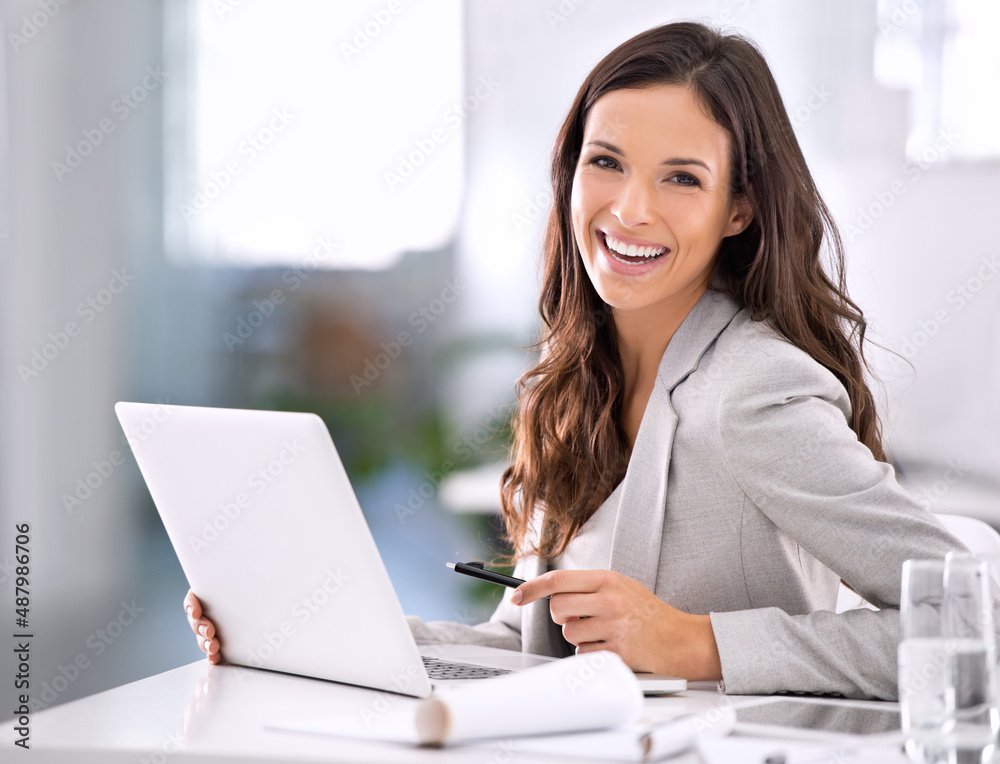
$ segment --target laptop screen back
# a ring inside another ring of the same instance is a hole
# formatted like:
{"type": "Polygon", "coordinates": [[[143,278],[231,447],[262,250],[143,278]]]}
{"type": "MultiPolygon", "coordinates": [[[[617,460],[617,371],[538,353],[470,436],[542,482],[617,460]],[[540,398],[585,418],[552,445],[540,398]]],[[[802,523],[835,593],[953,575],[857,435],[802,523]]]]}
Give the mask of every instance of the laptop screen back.
{"type": "Polygon", "coordinates": [[[119,402],[115,409],[188,581],[217,628],[226,662],[338,681],[424,697],[432,693],[429,681],[389,577],[325,424],[314,414],[240,410],[119,402]]]}

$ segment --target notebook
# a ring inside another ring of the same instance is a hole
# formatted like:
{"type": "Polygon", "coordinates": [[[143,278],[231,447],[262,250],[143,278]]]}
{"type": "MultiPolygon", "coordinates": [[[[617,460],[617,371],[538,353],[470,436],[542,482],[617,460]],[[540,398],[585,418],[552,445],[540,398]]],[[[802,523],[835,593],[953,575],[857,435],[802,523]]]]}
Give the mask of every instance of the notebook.
{"type": "MultiPolygon", "coordinates": [[[[114,408],[187,579],[216,628],[227,663],[335,681],[419,697],[430,697],[433,688],[538,666],[555,659],[476,645],[416,645],[381,557],[326,425],[316,414],[118,402],[114,408]]],[[[687,689],[684,679],[638,674],[645,693],[660,694],[687,689]]]]}

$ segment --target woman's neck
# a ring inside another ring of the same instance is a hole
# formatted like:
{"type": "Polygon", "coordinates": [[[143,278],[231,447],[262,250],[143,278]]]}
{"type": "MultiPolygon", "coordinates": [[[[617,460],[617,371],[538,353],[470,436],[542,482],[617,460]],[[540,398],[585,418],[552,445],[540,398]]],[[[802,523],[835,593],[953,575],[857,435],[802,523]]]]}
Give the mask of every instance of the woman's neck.
{"type": "Polygon", "coordinates": [[[647,397],[651,391],[663,356],[675,332],[707,289],[707,283],[675,300],[632,310],[614,309],[614,322],[619,356],[624,378],[624,398],[627,403],[637,394],[647,397]]]}

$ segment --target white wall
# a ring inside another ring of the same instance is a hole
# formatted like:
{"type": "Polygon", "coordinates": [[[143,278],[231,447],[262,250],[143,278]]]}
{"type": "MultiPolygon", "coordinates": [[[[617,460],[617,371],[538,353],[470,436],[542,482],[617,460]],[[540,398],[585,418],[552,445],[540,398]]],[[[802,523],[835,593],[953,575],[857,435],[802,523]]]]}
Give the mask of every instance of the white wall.
{"type": "MultiPolygon", "coordinates": [[[[50,16],[33,0],[14,0],[2,4],[7,144],[2,167],[8,194],[9,237],[0,246],[0,422],[0,562],[13,558],[14,523],[31,523],[31,611],[33,691],[38,698],[45,684],[55,688],[51,702],[61,702],[89,688],[143,675],[149,664],[139,634],[154,630],[155,618],[148,611],[122,631],[112,626],[113,645],[96,634],[123,613],[122,601],[144,607],[144,590],[136,578],[143,569],[142,529],[149,518],[134,505],[136,475],[112,406],[132,391],[134,347],[142,341],[137,316],[153,284],[137,264],[157,258],[160,250],[160,174],[161,110],[157,84],[122,118],[120,95],[142,85],[148,69],[160,64],[160,4],[120,0],[69,3],[50,16]],[[71,172],[56,172],[52,162],[66,163],[67,145],[94,144],[71,172]],[[68,682],[57,667],[71,666],[80,654],[88,665],[68,682]],[[64,496],[76,493],[79,481],[90,482],[90,495],[81,489],[82,503],[67,508],[64,496]],[[9,39],[8,32],[24,35],[24,44],[9,39]],[[35,356],[37,375],[24,373],[35,356]]],[[[0,682],[11,688],[9,649],[3,656],[0,682]]],[[[13,602],[13,579],[6,578],[1,589],[5,603],[13,602]]]]}

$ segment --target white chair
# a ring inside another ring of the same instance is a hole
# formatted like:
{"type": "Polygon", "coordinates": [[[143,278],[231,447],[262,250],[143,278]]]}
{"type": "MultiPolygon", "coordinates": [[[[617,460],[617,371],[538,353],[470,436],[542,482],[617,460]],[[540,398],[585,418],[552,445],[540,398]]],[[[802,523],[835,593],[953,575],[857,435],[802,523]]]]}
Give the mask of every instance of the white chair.
{"type": "Polygon", "coordinates": [[[973,554],[1000,554],[1000,533],[984,521],[972,517],[949,514],[938,514],[936,515],[950,532],[966,545],[973,554]]]}
{"type": "MultiPolygon", "coordinates": [[[[936,515],[948,530],[967,546],[973,554],[1000,554],[1000,533],[984,521],[971,517],[942,513],[936,515]]],[[[841,583],[835,612],[839,613],[848,610],[863,607],[873,610],[879,609],[841,583]]]]}

